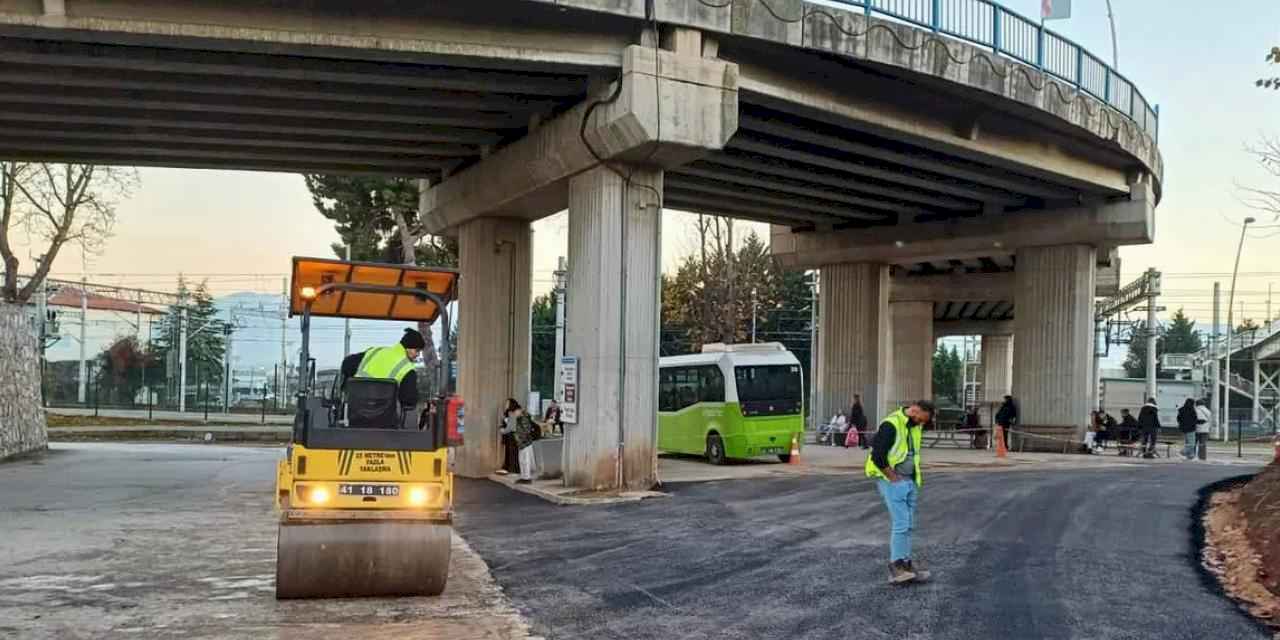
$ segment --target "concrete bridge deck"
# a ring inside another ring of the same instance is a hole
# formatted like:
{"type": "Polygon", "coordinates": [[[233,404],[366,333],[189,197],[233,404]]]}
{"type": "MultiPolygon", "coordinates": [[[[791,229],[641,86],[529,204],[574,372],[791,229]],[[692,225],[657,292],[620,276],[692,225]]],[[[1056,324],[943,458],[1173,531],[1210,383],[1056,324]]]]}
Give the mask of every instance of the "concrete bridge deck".
{"type": "MultiPolygon", "coordinates": [[[[693,0],[478,0],[465,3],[319,2],[0,0],[0,156],[23,159],[205,168],[408,176],[423,181],[418,223],[427,231],[458,235],[463,276],[459,390],[485,418],[508,396],[522,397],[528,374],[529,221],[568,208],[570,249],[567,348],[582,359],[582,424],[566,440],[567,477],[587,487],[652,483],[660,210],[677,208],[773,223],[772,252],[784,265],[821,271],[820,410],[824,413],[861,391],[873,413],[892,399],[930,395],[927,360],[936,321],[970,323],[968,330],[992,335],[992,390],[1012,387],[1028,404],[1025,425],[1068,430],[1088,413],[1092,296],[1116,278],[1115,246],[1151,242],[1164,169],[1154,138],[1156,114],[1133,84],[1069,41],[995,4],[960,3],[992,29],[963,32],[946,20],[800,0],[704,2],[693,0]],[[938,278],[1005,280],[955,289],[938,278]]],[[[483,476],[495,467],[499,448],[486,418],[459,458],[463,473],[483,476]]]]}

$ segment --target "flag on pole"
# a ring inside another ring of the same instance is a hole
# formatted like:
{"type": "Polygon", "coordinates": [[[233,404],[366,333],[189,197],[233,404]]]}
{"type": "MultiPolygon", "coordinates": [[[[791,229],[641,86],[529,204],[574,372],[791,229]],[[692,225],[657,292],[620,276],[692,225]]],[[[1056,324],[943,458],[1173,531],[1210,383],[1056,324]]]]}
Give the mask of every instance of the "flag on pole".
{"type": "Polygon", "coordinates": [[[1071,15],[1071,0],[1041,0],[1041,14],[1042,20],[1068,19],[1071,15]]]}

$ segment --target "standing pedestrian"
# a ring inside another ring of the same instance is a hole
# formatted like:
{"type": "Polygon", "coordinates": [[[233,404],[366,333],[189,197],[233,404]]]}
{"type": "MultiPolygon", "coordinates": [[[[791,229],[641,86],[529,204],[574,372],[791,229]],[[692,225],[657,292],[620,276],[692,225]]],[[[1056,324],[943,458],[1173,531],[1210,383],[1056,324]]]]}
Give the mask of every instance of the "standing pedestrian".
{"type": "Polygon", "coordinates": [[[1184,438],[1184,446],[1182,452],[1183,460],[1195,460],[1196,446],[1196,425],[1198,418],[1193,399],[1187,397],[1183,406],[1179,408],[1177,416],[1178,427],[1184,438]]]}
{"type": "Polygon", "coordinates": [[[1010,450],[1010,431],[1013,425],[1017,423],[1018,417],[1018,410],[1013,398],[1011,395],[1005,395],[1002,403],[995,417],[995,424],[1002,428],[1005,448],[1010,450]]]}
{"type": "Polygon", "coordinates": [[[1141,441],[1142,457],[1150,459],[1156,457],[1156,448],[1160,426],[1157,406],[1155,398],[1149,398],[1139,412],[1138,423],[1141,430],[1141,441]]]}
{"type": "Polygon", "coordinates": [[[508,398],[504,406],[500,431],[503,451],[503,465],[499,473],[504,474],[518,471],[518,449],[514,433],[516,424],[515,419],[515,413],[521,409],[519,404],[514,398],[508,398]]]}
{"type": "Polygon", "coordinates": [[[868,427],[868,421],[862,405],[861,395],[855,394],[854,401],[849,414],[848,421],[850,428],[856,431],[859,445],[864,450],[870,448],[870,435],[867,431],[868,427]]]}
{"type": "Polygon", "coordinates": [[[1212,425],[1213,416],[1203,399],[1196,400],[1196,407],[1197,421],[1195,437],[1198,459],[1202,461],[1207,460],[1207,444],[1212,425]]]}
{"type": "Polygon", "coordinates": [[[533,445],[540,435],[540,429],[528,414],[517,403],[510,414],[511,429],[517,451],[519,474],[518,484],[528,484],[532,482],[535,464],[534,460],[533,445]]]}
{"type": "Polygon", "coordinates": [[[922,485],[920,454],[923,428],[932,418],[935,406],[927,400],[920,400],[907,407],[900,408],[886,416],[878,428],[865,464],[866,475],[877,480],[877,487],[889,512],[891,524],[889,573],[891,584],[899,584],[919,579],[927,580],[930,573],[912,563],[912,542],[918,493],[922,485]]]}

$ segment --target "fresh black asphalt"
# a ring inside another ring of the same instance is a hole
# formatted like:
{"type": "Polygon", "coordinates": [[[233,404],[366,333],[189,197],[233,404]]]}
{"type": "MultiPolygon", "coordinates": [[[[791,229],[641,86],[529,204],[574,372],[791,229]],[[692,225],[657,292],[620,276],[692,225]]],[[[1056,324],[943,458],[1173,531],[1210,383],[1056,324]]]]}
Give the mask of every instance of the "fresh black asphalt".
{"type": "Polygon", "coordinates": [[[540,634],[553,639],[791,638],[1084,639],[1266,639],[1268,635],[1204,579],[1196,564],[1190,515],[1200,487],[1246,470],[1223,466],[1188,464],[1101,470],[938,473],[927,476],[920,503],[915,555],[935,572],[932,582],[896,588],[886,585],[887,516],[873,485],[865,479],[810,476],[667,485],[672,497],[601,507],[561,507],[486,481],[458,480],[458,529],[489,564],[498,581],[540,634]]]}

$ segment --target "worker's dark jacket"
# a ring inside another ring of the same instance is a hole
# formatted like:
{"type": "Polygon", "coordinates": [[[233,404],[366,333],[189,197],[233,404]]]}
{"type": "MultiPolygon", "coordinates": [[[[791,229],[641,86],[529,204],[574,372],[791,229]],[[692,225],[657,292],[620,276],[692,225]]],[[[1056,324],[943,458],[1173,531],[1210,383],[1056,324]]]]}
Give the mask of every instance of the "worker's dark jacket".
{"type": "Polygon", "coordinates": [[[1001,406],[998,411],[995,418],[995,423],[1001,426],[1008,427],[1015,423],[1018,417],[1018,412],[1014,403],[1010,401],[1005,401],[1001,406]]]}
{"type": "Polygon", "coordinates": [[[1142,431],[1147,432],[1155,432],[1160,429],[1160,425],[1158,415],[1158,411],[1156,407],[1148,404],[1143,406],[1140,411],[1138,418],[1139,425],[1142,431]]]}
{"type": "MultiPolygon", "coordinates": [[[[418,392],[416,370],[410,370],[400,382],[397,393],[401,406],[406,407],[416,406],[419,398],[418,392]]],[[[366,352],[359,352],[347,356],[343,360],[341,366],[342,383],[344,388],[347,380],[355,376],[366,352]]]]}

